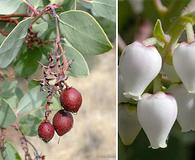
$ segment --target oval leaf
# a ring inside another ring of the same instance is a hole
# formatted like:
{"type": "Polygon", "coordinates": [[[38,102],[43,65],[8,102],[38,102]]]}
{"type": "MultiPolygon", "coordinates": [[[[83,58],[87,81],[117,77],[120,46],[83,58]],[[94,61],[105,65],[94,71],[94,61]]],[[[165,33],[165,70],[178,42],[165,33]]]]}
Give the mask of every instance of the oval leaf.
{"type": "Polygon", "coordinates": [[[5,100],[1,99],[0,102],[0,128],[6,128],[8,127],[15,122],[16,118],[16,117],[13,111],[9,105],[5,100]]]}
{"type": "Polygon", "coordinates": [[[84,58],[79,51],[78,51],[74,48],[70,46],[66,45],[65,48],[65,55],[67,56],[68,60],[71,60],[72,62],[70,70],[70,75],[73,76],[77,77],[80,76],[86,76],[90,73],[89,72],[88,66],[84,58]]]}
{"type": "Polygon", "coordinates": [[[109,40],[103,30],[94,18],[89,14],[85,12],[81,11],[75,11],[77,10],[73,11],[68,11],[61,14],[60,15],[60,25],[61,31],[64,36],[69,43],[76,49],[81,53],[84,55],[95,55],[103,53],[109,51],[112,47],[112,46],[109,40]]]}
{"type": "Polygon", "coordinates": [[[12,13],[16,12],[16,10],[21,6],[19,5],[23,2],[20,0],[0,0],[0,13],[1,15],[14,14],[12,13]]]}
{"type": "Polygon", "coordinates": [[[114,22],[115,22],[116,8],[116,1],[114,0],[104,1],[106,0],[93,0],[89,2],[92,4],[92,9],[91,7],[92,13],[96,16],[103,17],[114,22]]]}
{"type": "Polygon", "coordinates": [[[2,152],[2,156],[4,160],[22,160],[19,154],[15,148],[11,143],[7,142],[6,142],[4,146],[5,148],[6,149],[2,152]]]}
{"type": "Polygon", "coordinates": [[[21,48],[25,38],[27,34],[27,32],[31,22],[31,17],[20,22],[10,33],[4,40],[0,47],[0,68],[4,68],[8,66],[13,60],[17,55],[20,49],[21,48]]]}
{"type": "Polygon", "coordinates": [[[16,113],[23,114],[27,113],[36,109],[40,107],[41,107],[42,104],[45,98],[44,97],[43,93],[40,92],[40,86],[38,86],[34,88],[29,91],[29,92],[25,94],[19,102],[18,107],[16,113]]]}

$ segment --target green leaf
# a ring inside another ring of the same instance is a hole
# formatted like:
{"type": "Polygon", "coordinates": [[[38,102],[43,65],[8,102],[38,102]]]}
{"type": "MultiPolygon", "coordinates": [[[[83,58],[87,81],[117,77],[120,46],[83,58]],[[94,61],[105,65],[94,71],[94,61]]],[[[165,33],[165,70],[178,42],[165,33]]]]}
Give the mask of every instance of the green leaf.
{"type": "Polygon", "coordinates": [[[29,80],[28,87],[30,89],[31,89],[40,85],[40,82],[36,80],[31,80],[30,82],[29,80]]]}
{"type": "Polygon", "coordinates": [[[6,99],[6,101],[12,109],[16,109],[17,107],[17,105],[19,101],[17,96],[15,95],[11,96],[10,98],[6,99]]]}
{"type": "Polygon", "coordinates": [[[25,38],[27,34],[27,32],[31,22],[31,17],[20,22],[11,32],[5,39],[1,45],[0,48],[0,68],[4,68],[8,66],[14,59],[17,55],[21,48],[25,38]]]}
{"type": "Polygon", "coordinates": [[[116,29],[116,23],[107,19],[100,17],[96,17],[96,19],[100,25],[101,25],[108,37],[112,42],[115,41],[116,35],[116,31],[115,33],[116,29]]]}
{"type": "Polygon", "coordinates": [[[43,4],[42,0],[27,0],[27,2],[36,8],[40,7],[38,6],[43,6],[43,4]]]}
{"type": "Polygon", "coordinates": [[[9,105],[5,100],[1,99],[0,102],[0,128],[6,128],[8,127],[15,122],[16,118],[16,117],[13,111],[9,105]]]}
{"type": "Polygon", "coordinates": [[[17,81],[13,81],[3,80],[5,81],[1,81],[0,86],[0,96],[5,99],[6,99],[14,95],[15,95],[15,90],[17,86],[17,81]]]}
{"type": "Polygon", "coordinates": [[[45,98],[44,94],[41,92],[40,91],[40,86],[39,86],[37,87],[36,87],[32,89],[23,96],[19,102],[18,107],[16,113],[22,114],[26,114],[40,107],[41,107],[42,104],[45,98]]]}
{"type": "Polygon", "coordinates": [[[64,0],[63,5],[62,3],[63,11],[66,11],[70,10],[75,9],[77,1],[78,0],[64,0]]]}
{"type": "Polygon", "coordinates": [[[61,14],[60,15],[60,25],[61,31],[67,41],[76,49],[81,53],[84,55],[96,55],[104,53],[108,51],[112,48],[112,45],[103,30],[94,18],[89,14],[85,12],[81,11],[75,11],[77,10],[73,11],[68,11],[61,14]]]}
{"type": "Polygon", "coordinates": [[[80,76],[87,76],[89,73],[89,71],[87,63],[81,53],[71,46],[65,45],[65,55],[67,56],[68,60],[71,60],[72,62],[70,70],[70,75],[73,76],[77,77],[80,76]]]}
{"type": "Polygon", "coordinates": [[[41,37],[39,36],[43,35],[44,32],[47,31],[48,27],[48,23],[44,21],[41,21],[43,22],[33,24],[33,31],[38,33],[38,37],[41,37]]]}
{"type": "MultiPolygon", "coordinates": [[[[49,1],[53,4],[57,4],[62,5],[63,4],[65,0],[51,0],[49,1]]],[[[66,1],[67,1],[68,0],[66,0],[66,1]]]]}
{"type": "Polygon", "coordinates": [[[10,142],[6,142],[4,146],[5,148],[5,149],[2,153],[2,157],[4,157],[4,160],[22,160],[22,159],[19,154],[15,148],[10,142]]]}
{"type": "Polygon", "coordinates": [[[40,123],[42,119],[41,118],[43,117],[37,117],[30,114],[27,115],[23,117],[19,120],[20,128],[25,135],[28,136],[36,136],[37,134],[38,126],[40,123]]]}
{"type": "Polygon", "coordinates": [[[92,13],[96,16],[103,17],[114,22],[116,21],[116,1],[114,0],[107,0],[109,1],[101,0],[93,0],[89,2],[92,4],[92,9],[91,7],[92,13]]]}
{"type": "Polygon", "coordinates": [[[16,13],[16,11],[20,6],[22,2],[21,0],[0,0],[0,14],[2,15],[13,14],[15,11],[16,13]]]}
{"type": "Polygon", "coordinates": [[[42,54],[42,49],[40,48],[32,48],[34,49],[29,49],[22,54],[20,56],[15,66],[15,70],[17,74],[18,75],[26,78],[31,75],[37,70],[39,63],[37,63],[41,60],[42,54]]]}
{"type": "Polygon", "coordinates": [[[158,38],[156,39],[162,42],[166,42],[165,36],[164,32],[162,28],[161,21],[158,19],[155,25],[153,32],[153,36],[156,38],[158,38]]]}

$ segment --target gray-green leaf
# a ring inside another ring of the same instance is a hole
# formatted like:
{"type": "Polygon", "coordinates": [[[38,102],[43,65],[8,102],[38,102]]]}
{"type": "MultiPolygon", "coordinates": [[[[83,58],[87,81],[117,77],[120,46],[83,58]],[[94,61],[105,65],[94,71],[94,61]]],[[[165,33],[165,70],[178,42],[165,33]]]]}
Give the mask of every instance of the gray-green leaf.
{"type": "Polygon", "coordinates": [[[27,2],[36,8],[40,7],[38,6],[43,6],[43,4],[42,0],[27,0],[27,2]]]}
{"type": "Polygon", "coordinates": [[[27,31],[29,27],[31,22],[31,17],[20,22],[11,32],[4,40],[0,47],[0,68],[4,68],[8,66],[14,59],[17,55],[21,48],[25,38],[27,34],[27,31]]]}
{"type": "Polygon", "coordinates": [[[38,86],[32,89],[22,97],[18,104],[18,107],[16,113],[19,114],[17,113],[21,114],[25,114],[38,108],[41,107],[42,104],[45,98],[44,94],[40,92],[40,86],[38,86]]]}
{"type": "Polygon", "coordinates": [[[2,156],[4,160],[22,160],[21,157],[15,148],[11,143],[7,142],[6,142],[4,146],[5,146],[5,150],[2,152],[2,156]]]}
{"type": "Polygon", "coordinates": [[[0,102],[0,128],[6,128],[8,127],[15,122],[16,118],[15,114],[9,105],[5,100],[1,99],[0,102]]]}
{"type": "Polygon", "coordinates": [[[15,11],[16,13],[16,11],[20,6],[22,2],[21,0],[0,0],[0,14],[5,15],[9,14],[13,14],[15,11]]]}
{"type": "Polygon", "coordinates": [[[96,16],[103,17],[114,22],[116,21],[116,1],[114,0],[93,0],[89,2],[92,4],[92,9],[91,7],[92,13],[96,16]]]}
{"type": "Polygon", "coordinates": [[[71,60],[72,61],[70,71],[70,75],[73,76],[77,77],[80,76],[87,76],[89,73],[89,71],[87,63],[81,53],[80,54],[78,50],[77,50],[71,46],[65,45],[65,55],[67,56],[68,60],[71,60]]]}
{"type": "Polygon", "coordinates": [[[101,27],[93,17],[89,14],[85,12],[76,10],[74,11],[68,11],[61,14],[60,15],[60,25],[61,31],[67,41],[76,49],[81,53],[84,55],[95,55],[104,53],[108,51],[112,48],[112,45],[101,27]]]}

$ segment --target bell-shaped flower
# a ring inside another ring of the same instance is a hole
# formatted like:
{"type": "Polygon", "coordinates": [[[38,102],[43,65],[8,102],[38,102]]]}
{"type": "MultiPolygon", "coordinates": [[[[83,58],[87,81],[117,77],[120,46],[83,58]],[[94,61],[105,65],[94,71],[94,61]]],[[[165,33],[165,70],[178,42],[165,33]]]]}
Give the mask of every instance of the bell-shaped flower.
{"type": "Polygon", "coordinates": [[[142,94],[146,88],[155,77],[157,76],[161,69],[162,63],[162,59],[159,53],[155,47],[153,46],[146,46],[143,44],[139,42],[135,41],[135,42],[127,46],[120,58],[119,66],[119,70],[121,75],[123,78],[124,95],[128,98],[140,99],[142,94]]]}
{"type": "Polygon", "coordinates": [[[189,44],[187,43],[183,43],[179,44],[177,48],[175,50],[173,56],[173,64],[176,71],[178,75],[183,83],[185,87],[188,91],[190,93],[195,93],[195,42],[193,42],[189,44]]]}
{"type": "Polygon", "coordinates": [[[171,86],[168,92],[170,92],[175,98],[177,102],[178,110],[178,112],[177,119],[181,127],[182,131],[182,132],[186,132],[195,129],[195,96],[192,94],[188,93],[188,92],[184,87],[183,85],[173,85],[175,86],[171,86]]]}
{"type": "Polygon", "coordinates": [[[123,144],[128,145],[130,145],[135,139],[141,129],[141,127],[138,121],[137,117],[137,113],[135,108],[132,108],[131,110],[127,107],[129,107],[129,104],[119,104],[118,112],[119,116],[118,121],[119,126],[118,131],[119,129],[119,135],[123,144]]]}
{"type": "Polygon", "coordinates": [[[152,148],[154,149],[167,147],[166,141],[168,137],[170,131],[172,127],[173,126],[177,116],[177,104],[175,99],[173,96],[166,94],[162,92],[157,93],[153,95],[149,94],[143,94],[142,98],[138,103],[137,109],[138,119],[150,142],[152,148]]]}

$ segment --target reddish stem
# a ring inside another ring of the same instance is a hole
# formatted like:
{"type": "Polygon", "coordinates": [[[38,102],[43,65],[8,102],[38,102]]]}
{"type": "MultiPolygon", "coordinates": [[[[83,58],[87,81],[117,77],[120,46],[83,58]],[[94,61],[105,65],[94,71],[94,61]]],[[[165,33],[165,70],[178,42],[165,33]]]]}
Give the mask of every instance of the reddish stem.
{"type": "Polygon", "coordinates": [[[15,23],[17,25],[19,23],[18,20],[14,19],[0,19],[0,22],[4,22],[15,23]]]}
{"type": "Polygon", "coordinates": [[[0,18],[6,18],[19,17],[29,17],[29,15],[25,14],[12,14],[8,15],[0,15],[0,18]]]}

